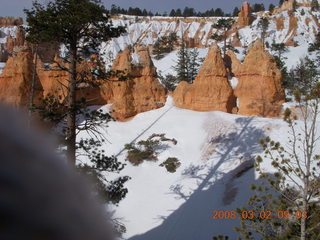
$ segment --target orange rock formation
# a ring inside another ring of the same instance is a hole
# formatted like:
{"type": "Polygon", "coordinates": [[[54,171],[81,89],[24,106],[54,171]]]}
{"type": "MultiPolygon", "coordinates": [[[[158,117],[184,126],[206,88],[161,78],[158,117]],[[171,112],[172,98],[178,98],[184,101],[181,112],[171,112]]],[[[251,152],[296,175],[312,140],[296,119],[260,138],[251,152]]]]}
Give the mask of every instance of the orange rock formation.
{"type": "MultiPolygon", "coordinates": [[[[7,62],[6,66],[3,70],[3,72],[0,76],[0,100],[13,105],[18,106],[23,106],[28,105],[30,97],[32,81],[32,71],[33,67],[32,60],[32,55],[28,49],[21,49],[16,56],[10,57],[7,62]]],[[[42,88],[40,83],[36,77],[35,92],[34,98],[36,102],[42,94],[42,88]]]]}
{"type": "Polygon", "coordinates": [[[112,115],[118,120],[125,120],[136,115],[136,114],[158,108],[163,106],[166,100],[167,92],[165,88],[158,82],[157,77],[156,70],[150,57],[148,50],[145,48],[138,48],[135,54],[139,59],[139,63],[132,64],[132,57],[131,53],[128,49],[119,54],[115,60],[113,66],[113,70],[124,71],[131,76],[128,80],[121,82],[112,82],[106,83],[103,87],[104,96],[112,99],[108,101],[113,103],[112,108],[112,115]]]}
{"type": "Polygon", "coordinates": [[[189,84],[186,82],[181,82],[174,92],[173,95],[176,106],[183,108],[199,111],[208,111],[217,110],[231,113],[235,105],[235,98],[233,94],[233,91],[228,81],[226,68],[223,61],[220,48],[215,43],[211,48],[193,84],[189,84]]]}
{"type": "Polygon", "coordinates": [[[250,5],[248,2],[244,2],[238,15],[238,24],[240,28],[242,28],[251,25],[251,24],[253,21],[254,20],[251,14],[251,10],[250,5]]]}
{"type": "Polygon", "coordinates": [[[251,116],[251,115],[267,117],[275,117],[280,115],[281,105],[284,101],[285,97],[284,91],[281,85],[281,73],[276,64],[275,60],[268,52],[264,50],[263,45],[260,39],[249,46],[247,55],[243,63],[244,64],[239,64],[238,60],[233,60],[232,66],[232,70],[235,76],[239,79],[239,83],[235,90],[235,94],[239,101],[239,114],[251,116]]]}

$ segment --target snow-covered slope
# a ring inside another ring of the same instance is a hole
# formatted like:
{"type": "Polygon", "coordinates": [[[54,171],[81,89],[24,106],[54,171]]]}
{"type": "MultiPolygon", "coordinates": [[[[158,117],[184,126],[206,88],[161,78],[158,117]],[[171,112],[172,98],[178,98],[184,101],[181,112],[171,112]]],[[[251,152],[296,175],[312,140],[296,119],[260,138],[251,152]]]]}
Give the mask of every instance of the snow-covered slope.
{"type": "MultiPolygon", "coordinates": [[[[160,150],[158,162],[145,162],[138,166],[134,166],[127,162],[127,165],[121,174],[130,176],[132,178],[126,185],[129,191],[128,195],[118,206],[114,208],[116,216],[125,224],[127,231],[124,237],[131,240],[179,240],[212,239],[214,235],[223,234],[228,235],[232,239],[236,239],[236,234],[233,230],[239,223],[239,219],[232,220],[228,219],[222,220],[212,219],[212,211],[231,211],[246,204],[248,198],[254,194],[248,187],[257,181],[257,175],[253,168],[253,158],[262,152],[258,143],[260,139],[269,136],[274,140],[286,144],[288,140],[288,126],[280,119],[270,119],[254,117],[246,117],[219,112],[198,112],[175,108],[170,96],[165,106],[159,109],[139,114],[127,122],[112,122],[104,133],[108,140],[104,147],[108,154],[117,156],[119,160],[125,162],[127,152],[123,149],[125,144],[141,140],[145,140],[154,133],[158,134],[165,133],[167,138],[174,138],[178,141],[178,145],[169,145],[160,150]],[[158,166],[169,157],[177,157],[182,164],[175,173],[168,173],[165,168],[158,166]]],[[[178,19],[178,21],[169,18],[157,19],[140,19],[129,18],[125,20],[121,19],[114,20],[115,25],[128,25],[129,33],[104,46],[105,53],[110,52],[109,57],[128,46],[137,44],[152,45],[158,37],[174,31],[178,34],[182,32],[200,40],[199,51],[201,57],[205,57],[211,42],[207,37],[215,31],[212,27],[212,22],[218,19],[178,19]]],[[[291,15],[286,11],[270,17],[270,22],[266,36],[266,42],[293,43],[285,55],[288,69],[296,65],[300,58],[306,55],[309,43],[313,42],[318,31],[318,21],[319,13],[311,12],[309,8],[300,7],[291,15]]],[[[252,25],[239,30],[238,34],[242,47],[237,48],[240,52],[237,57],[243,60],[245,47],[262,36],[258,23],[262,15],[258,15],[252,25]]],[[[177,62],[177,51],[173,51],[160,60],[152,59],[159,73],[163,75],[174,74],[172,66],[177,62]]],[[[267,171],[272,171],[270,162],[266,162],[262,167],[267,171]]],[[[235,85],[237,79],[233,79],[235,85]]],[[[231,35],[230,40],[235,36],[231,35]]],[[[138,60],[133,56],[134,61],[138,60]]]]}
{"type": "MultiPolygon", "coordinates": [[[[142,45],[152,46],[159,37],[175,32],[178,37],[184,36],[185,38],[192,39],[196,47],[205,48],[209,48],[212,42],[211,35],[219,30],[212,25],[220,19],[216,17],[208,18],[197,18],[143,17],[121,16],[113,20],[114,26],[127,26],[128,33],[103,45],[103,52],[108,56],[115,56],[119,51],[124,50],[127,46],[142,45]]],[[[311,7],[297,7],[296,11],[292,12],[288,11],[284,11],[271,16],[268,12],[256,14],[254,22],[251,25],[241,29],[234,29],[230,35],[228,42],[238,37],[242,47],[246,47],[261,36],[261,28],[258,23],[263,16],[267,17],[269,21],[269,26],[266,35],[266,41],[270,46],[273,42],[280,43],[285,43],[294,48],[298,48],[293,50],[297,59],[302,56],[296,54],[304,51],[307,47],[309,43],[313,42],[320,26],[319,19],[320,13],[316,11],[311,11],[311,7]]]]}
{"type": "Polygon", "coordinates": [[[127,122],[111,122],[107,130],[106,136],[110,142],[105,145],[106,153],[116,155],[121,161],[125,161],[127,152],[123,151],[124,145],[133,141],[145,140],[154,133],[165,133],[167,137],[176,139],[178,144],[163,148],[157,162],[145,162],[138,166],[133,166],[129,162],[121,174],[127,175],[132,178],[127,184],[129,191],[128,195],[116,208],[116,216],[120,218],[127,228],[125,239],[138,240],[161,240],[165,239],[178,240],[210,239],[216,234],[228,234],[234,240],[236,235],[232,227],[239,225],[239,220],[217,220],[211,219],[213,210],[221,211],[234,210],[238,207],[244,206],[249,197],[253,194],[249,189],[250,184],[254,183],[257,177],[252,167],[252,159],[261,152],[258,140],[269,135],[277,140],[283,139],[286,135],[286,125],[280,119],[268,119],[253,117],[245,117],[218,112],[196,112],[177,108],[173,106],[171,97],[163,108],[140,114],[127,122]],[[177,157],[181,162],[181,167],[174,173],[167,172],[165,168],[158,166],[169,157],[177,157]]]}

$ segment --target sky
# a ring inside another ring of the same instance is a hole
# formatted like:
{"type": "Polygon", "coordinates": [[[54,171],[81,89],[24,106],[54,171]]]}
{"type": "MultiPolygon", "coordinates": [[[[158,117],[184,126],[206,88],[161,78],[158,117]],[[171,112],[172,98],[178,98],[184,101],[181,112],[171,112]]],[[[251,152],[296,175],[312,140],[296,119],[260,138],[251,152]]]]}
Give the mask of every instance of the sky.
{"type": "MultiPolygon", "coordinates": [[[[226,12],[232,12],[235,6],[240,7],[244,0],[102,0],[108,9],[113,3],[123,8],[136,7],[143,9],[145,8],[154,12],[161,12],[161,13],[165,11],[170,12],[171,9],[181,8],[182,9],[187,6],[195,8],[197,11],[201,11],[213,8],[222,8],[226,12]]],[[[0,0],[1,5],[0,10],[0,16],[13,16],[17,17],[19,16],[24,17],[23,8],[30,8],[33,0],[0,0]]],[[[275,5],[278,5],[279,0],[247,0],[248,2],[253,3],[264,3],[267,9],[271,2],[275,5]]],[[[45,1],[47,0],[40,0],[45,1]]]]}

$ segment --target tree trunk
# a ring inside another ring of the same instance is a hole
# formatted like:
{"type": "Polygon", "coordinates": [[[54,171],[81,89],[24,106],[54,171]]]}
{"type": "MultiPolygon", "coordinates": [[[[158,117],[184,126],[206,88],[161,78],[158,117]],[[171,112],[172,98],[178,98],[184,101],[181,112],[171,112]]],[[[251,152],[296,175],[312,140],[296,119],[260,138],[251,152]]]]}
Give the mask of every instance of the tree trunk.
{"type": "Polygon", "coordinates": [[[223,59],[226,55],[226,47],[227,35],[226,31],[228,30],[224,30],[224,44],[223,55],[223,59]]]}
{"type": "MultiPolygon", "coordinates": [[[[306,218],[303,217],[303,213],[302,215],[301,222],[301,238],[299,239],[303,240],[306,240],[306,218]]],[[[307,201],[306,196],[305,196],[304,196],[302,209],[302,213],[305,212],[307,212],[307,201]]],[[[306,193],[304,193],[304,195],[306,195],[306,193]]],[[[306,192],[306,190],[304,191],[306,192]]]]}
{"type": "Polygon", "coordinates": [[[38,48],[37,44],[33,46],[33,53],[32,51],[34,58],[34,63],[32,75],[32,79],[30,95],[29,104],[29,126],[31,122],[32,110],[34,102],[35,85],[36,77],[37,59],[38,57],[37,52],[37,48],[38,48]]]}
{"type": "Polygon", "coordinates": [[[68,108],[67,125],[68,129],[67,140],[67,155],[69,162],[73,165],[75,165],[76,161],[76,105],[75,107],[76,101],[76,92],[77,70],[77,49],[76,44],[73,44],[70,48],[70,71],[69,76],[68,93],[69,91],[68,98],[68,108]]]}

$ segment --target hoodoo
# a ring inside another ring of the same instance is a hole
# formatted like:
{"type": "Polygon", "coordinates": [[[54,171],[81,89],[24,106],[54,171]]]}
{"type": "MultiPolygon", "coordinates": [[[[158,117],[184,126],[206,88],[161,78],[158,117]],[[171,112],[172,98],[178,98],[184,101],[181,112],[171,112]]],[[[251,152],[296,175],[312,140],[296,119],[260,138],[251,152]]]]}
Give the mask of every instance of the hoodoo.
{"type": "Polygon", "coordinates": [[[244,2],[238,15],[238,24],[240,28],[242,28],[250,25],[253,21],[254,20],[251,14],[251,8],[249,3],[248,2],[244,2]]]}
{"type": "Polygon", "coordinates": [[[235,90],[235,94],[239,101],[239,114],[251,116],[252,115],[267,117],[275,117],[280,115],[281,106],[285,99],[285,94],[281,84],[281,72],[278,68],[274,59],[268,52],[264,50],[263,44],[261,40],[258,40],[251,44],[248,49],[248,53],[242,65],[233,64],[235,65],[234,74],[239,80],[239,84],[235,90]]]}
{"type": "Polygon", "coordinates": [[[211,48],[193,84],[189,84],[186,82],[181,82],[174,92],[174,101],[177,107],[199,111],[212,111],[214,110],[227,112],[231,113],[235,105],[235,98],[233,94],[233,91],[228,81],[226,68],[221,55],[221,51],[217,44],[214,44],[211,48]]]}
{"type": "MultiPolygon", "coordinates": [[[[13,105],[17,106],[27,106],[29,102],[31,90],[32,81],[32,77],[33,63],[32,55],[28,48],[20,48],[16,55],[8,58],[6,66],[3,70],[3,72],[0,76],[0,100],[13,105]]],[[[37,100],[42,96],[42,88],[40,83],[36,77],[35,94],[34,99],[37,100]]]]}
{"type": "Polygon", "coordinates": [[[161,85],[157,79],[157,75],[156,70],[151,59],[147,48],[139,47],[133,55],[129,49],[124,50],[123,52],[119,53],[113,64],[113,70],[117,70],[125,72],[129,77],[126,81],[118,82],[107,82],[102,88],[105,97],[110,98],[109,102],[113,103],[112,110],[112,115],[118,120],[122,121],[134,116],[139,113],[159,108],[163,106],[166,101],[167,92],[165,88],[161,85]]]}

